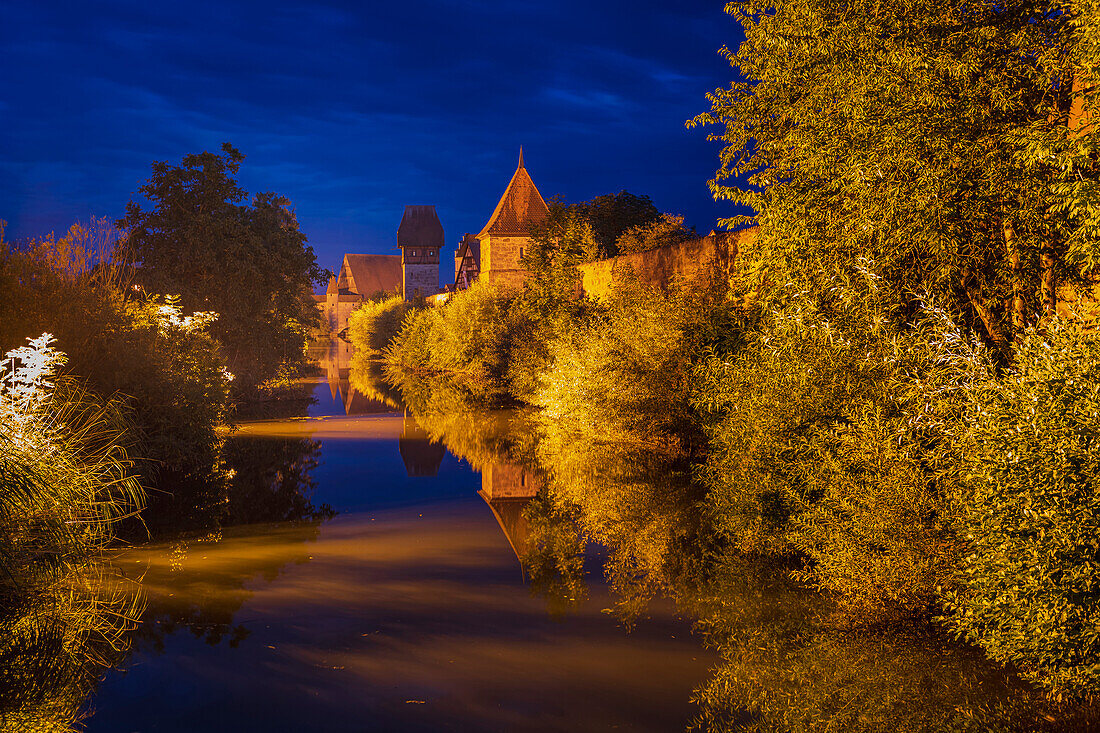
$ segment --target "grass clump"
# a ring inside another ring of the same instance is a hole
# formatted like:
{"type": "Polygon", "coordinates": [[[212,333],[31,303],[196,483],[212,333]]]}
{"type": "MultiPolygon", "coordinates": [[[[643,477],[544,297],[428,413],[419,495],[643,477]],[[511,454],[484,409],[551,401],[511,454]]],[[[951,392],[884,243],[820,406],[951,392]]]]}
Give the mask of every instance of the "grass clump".
{"type": "Polygon", "coordinates": [[[141,510],[144,496],[123,443],[126,428],[124,414],[117,402],[104,402],[71,381],[54,376],[63,359],[46,334],[24,347],[8,352],[0,369],[0,718],[6,730],[66,730],[76,721],[81,705],[105,667],[116,662],[125,649],[125,635],[141,613],[138,597],[105,580],[97,556],[114,537],[115,524],[141,510]]]}

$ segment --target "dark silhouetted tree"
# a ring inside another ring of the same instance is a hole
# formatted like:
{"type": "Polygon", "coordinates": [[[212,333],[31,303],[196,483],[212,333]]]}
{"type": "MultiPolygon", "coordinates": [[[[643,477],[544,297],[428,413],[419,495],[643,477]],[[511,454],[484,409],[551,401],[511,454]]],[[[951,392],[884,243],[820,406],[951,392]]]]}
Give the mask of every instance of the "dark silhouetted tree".
{"type": "Polygon", "coordinates": [[[226,142],[220,155],[208,152],[185,156],[179,165],[154,162],[152,176],[139,190],[153,205],[148,211],[132,200],[118,226],[125,231],[116,251],[138,269],[137,280],[147,291],[178,295],[185,310],[216,311],[220,315],[212,329],[242,392],[283,370],[301,364],[305,337],[318,318],[310,293],[314,285],[323,282],[325,276],[299,227],[289,200],[273,193],[258,193],[248,205],[246,193],[235,180],[244,156],[226,142]]]}

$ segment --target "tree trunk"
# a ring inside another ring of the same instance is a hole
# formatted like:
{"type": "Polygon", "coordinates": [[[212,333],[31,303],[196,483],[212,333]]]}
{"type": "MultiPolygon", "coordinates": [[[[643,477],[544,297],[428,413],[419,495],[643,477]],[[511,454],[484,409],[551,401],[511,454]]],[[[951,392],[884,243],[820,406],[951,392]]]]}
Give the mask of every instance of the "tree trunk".
{"type": "Polygon", "coordinates": [[[1005,219],[1002,223],[1002,227],[1012,273],[1012,298],[1010,310],[1014,336],[1024,330],[1026,326],[1025,311],[1025,303],[1023,295],[1024,287],[1019,246],[1011,220],[1005,219]]]}
{"type": "Polygon", "coordinates": [[[1053,247],[1048,241],[1043,244],[1040,251],[1041,293],[1043,316],[1041,324],[1045,326],[1056,314],[1057,301],[1056,296],[1055,255],[1053,247]]]}
{"type": "Polygon", "coordinates": [[[993,346],[1006,362],[1011,362],[1013,354],[1009,341],[1001,330],[994,315],[985,304],[983,299],[980,285],[974,275],[968,268],[962,271],[963,280],[969,303],[981,320],[993,346]]]}

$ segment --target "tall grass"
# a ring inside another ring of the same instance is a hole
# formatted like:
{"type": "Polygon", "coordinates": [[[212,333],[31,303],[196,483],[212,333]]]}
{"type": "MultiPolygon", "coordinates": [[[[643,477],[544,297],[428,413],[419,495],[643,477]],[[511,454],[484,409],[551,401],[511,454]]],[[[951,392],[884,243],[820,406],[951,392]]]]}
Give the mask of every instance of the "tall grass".
{"type": "Polygon", "coordinates": [[[5,730],[66,730],[78,717],[80,706],[104,667],[115,662],[125,648],[125,635],[140,614],[140,597],[104,581],[97,557],[112,539],[115,523],[140,511],[145,497],[121,440],[126,428],[118,403],[101,400],[72,381],[55,376],[65,357],[52,347],[49,333],[9,352],[0,366],[0,719],[5,730]]]}

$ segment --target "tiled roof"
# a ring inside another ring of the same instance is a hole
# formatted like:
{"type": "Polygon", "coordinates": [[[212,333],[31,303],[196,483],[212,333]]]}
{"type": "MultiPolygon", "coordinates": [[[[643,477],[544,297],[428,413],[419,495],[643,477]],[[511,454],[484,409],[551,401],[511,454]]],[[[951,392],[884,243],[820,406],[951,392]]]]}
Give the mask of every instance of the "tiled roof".
{"type": "Polygon", "coordinates": [[[345,254],[344,267],[350,273],[346,286],[342,276],[340,284],[352,292],[364,296],[370,296],[380,291],[391,292],[400,292],[402,285],[401,255],[349,254],[345,254]]]}
{"type": "Polygon", "coordinates": [[[332,295],[338,293],[338,288],[337,281],[335,276],[331,276],[327,286],[326,295],[332,295]]]}
{"type": "Polygon", "coordinates": [[[413,246],[432,247],[440,250],[444,245],[444,231],[436,213],[434,205],[407,205],[397,232],[397,247],[413,246]]]}
{"type": "Polygon", "coordinates": [[[529,234],[530,225],[542,222],[548,216],[548,207],[526,170],[521,152],[518,167],[486,225],[476,236],[480,239],[487,235],[512,236],[521,236],[529,234]]]}

